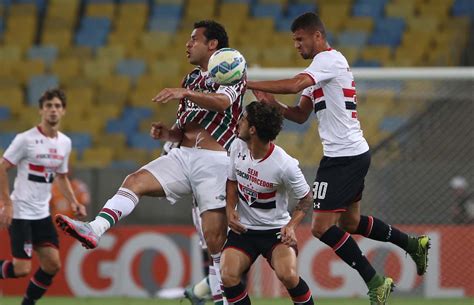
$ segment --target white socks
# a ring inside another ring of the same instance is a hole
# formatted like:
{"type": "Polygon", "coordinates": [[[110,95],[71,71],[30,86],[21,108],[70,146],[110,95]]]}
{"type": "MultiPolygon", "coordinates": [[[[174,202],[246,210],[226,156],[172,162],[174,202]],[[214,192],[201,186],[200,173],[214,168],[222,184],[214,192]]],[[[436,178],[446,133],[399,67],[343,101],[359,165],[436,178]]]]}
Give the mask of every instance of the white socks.
{"type": "Polygon", "coordinates": [[[121,218],[125,217],[130,214],[138,203],[139,199],[137,195],[129,189],[125,188],[119,188],[116,194],[110,199],[106,203],[94,220],[89,223],[92,228],[97,235],[102,236],[108,229],[116,224],[121,218]]]}

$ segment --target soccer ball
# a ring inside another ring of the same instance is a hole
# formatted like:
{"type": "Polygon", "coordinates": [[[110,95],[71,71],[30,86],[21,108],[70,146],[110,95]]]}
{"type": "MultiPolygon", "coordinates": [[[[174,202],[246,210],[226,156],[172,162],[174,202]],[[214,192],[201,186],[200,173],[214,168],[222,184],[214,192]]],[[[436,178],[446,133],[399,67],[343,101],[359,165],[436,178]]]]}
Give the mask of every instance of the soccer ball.
{"type": "Polygon", "coordinates": [[[234,49],[230,48],[222,48],[217,51],[210,57],[208,65],[208,69],[210,77],[217,83],[221,85],[232,85],[238,83],[244,76],[246,72],[246,63],[245,59],[242,54],[238,51],[234,49]]]}

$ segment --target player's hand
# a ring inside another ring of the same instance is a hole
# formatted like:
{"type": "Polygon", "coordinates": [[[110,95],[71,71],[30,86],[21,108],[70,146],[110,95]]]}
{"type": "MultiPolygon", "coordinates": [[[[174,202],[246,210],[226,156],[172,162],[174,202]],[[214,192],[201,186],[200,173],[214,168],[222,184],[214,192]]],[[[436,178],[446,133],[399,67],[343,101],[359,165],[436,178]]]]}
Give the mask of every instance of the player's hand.
{"type": "Polygon", "coordinates": [[[152,125],[150,132],[150,136],[154,139],[157,140],[168,140],[169,138],[169,128],[165,126],[166,125],[161,122],[154,122],[150,125],[152,125]]]}
{"type": "Polygon", "coordinates": [[[165,88],[156,95],[152,100],[153,102],[160,103],[166,103],[171,100],[175,99],[179,100],[182,99],[188,90],[189,89],[183,88],[165,88]]]}
{"type": "Polygon", "coordinates": [[[0,206],[0,228],[6,228],[10,226],[12,220],[13,214],[13,207],[11,203],[7,204],[5,204],[0,206]]]}
{"type": "Polygon", "coordinates": [[[79,218],[82,218],[88,215],[87,214],[86,208],[84,205],[77,203],[71,203],[71,208],[75,216],[79,218]]]}
{"type": "Polygon", "coordinates": [[[228,224],[229,228],[237,234],[245,233],[247,230],[240,222],[240,217],[237,211],[235,210],[230,210],[232,211],[227,211],[227,216],[228,224]]]}
{"type": "Polygon", "coordinates": [[[288,246],[294,246],[297,244],[297,240],[295,231],[293,226],[285,226],[281,228],[281,242],[284,244],[288,246]]]}
{"type": "Polygon", "coordinates": [[[258,101],[264,103],[274,106],[275,106],[279,105],[273,94],[257,90],[252,90],[253,93],[258,101]]]}

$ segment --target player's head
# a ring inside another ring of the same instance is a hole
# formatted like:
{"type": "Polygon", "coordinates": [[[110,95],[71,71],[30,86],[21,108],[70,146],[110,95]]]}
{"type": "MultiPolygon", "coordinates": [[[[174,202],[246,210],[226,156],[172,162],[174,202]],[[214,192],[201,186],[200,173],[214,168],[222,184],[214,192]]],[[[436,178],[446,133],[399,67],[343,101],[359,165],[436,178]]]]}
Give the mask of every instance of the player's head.
{"type": "Polygon", "coordinates": [[[62,117],[65,113],[66,109],[66,95],[62,90],[58,89],[49,89],[43,93],[39,100],[40,113],[42,117],[42,121],[49,124],[53,126],[57,125],[62,117]]]}
{"type": "Polygon", "coordinates": [[[220,24],[211,20],[204,20],[194,23],[194,29],[191,34],[190,38],[186,44],[186,51],[189,62],[194,65],[198,65],[204,68],[207,68],[207,64],[210,57],[214,52],[222,48],[227,48],[229,45],[228,37],[225,28],[220,24]]]}
{"type": "Polygon", "coordinates": [[[263,142],[267,143],[275,139],[281,130],[283,125],[283,117],[280,111],[276,108],[270,105],[264,103],[253,101],[245,107],[245,111],[239,123],[239,138],[245,141],[249,141],[251,137],[256,136],[263,142]]]}
{"type": "Polygon", "coordinates": [[[325,49],[327,49],[326,33],[325,26],[317,14],[311,12],[307,12],[297,17],[293,22],[291,26],[291,30],[293,34],[294,45],[304,60],[313,58],[316,54],[325,49]]]}

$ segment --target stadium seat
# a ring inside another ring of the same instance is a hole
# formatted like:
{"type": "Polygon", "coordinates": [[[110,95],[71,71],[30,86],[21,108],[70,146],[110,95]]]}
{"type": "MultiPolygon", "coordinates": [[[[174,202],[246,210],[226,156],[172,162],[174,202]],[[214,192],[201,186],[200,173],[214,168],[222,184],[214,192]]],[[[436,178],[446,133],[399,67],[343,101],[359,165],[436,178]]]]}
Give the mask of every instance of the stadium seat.
{"type": "Polygon", "coordinates": [[[39,98],[43,92],[48,89],[55,88],[59,87],[59,82],[57,77],[53,75],[37,75],[31,77],[28,82],[27,93],[28,105],[36,105],[39,98]]]}
{"type": "Polygon", "coordinates": [[[125,59],[127,60],[122,60],[118,62],[116,68],[116,72],[120,75],[124,75],[129,77],[134,81],[146,72],[146,66],[144,61],[140,59],[125,59]]]}
{"type": "Polygon", "coordinates": [[[256,17],[254,18],[269,17],[274,19],[278,19],[281,17],[282,13],[282,6],[279,4],[274,3],[264,4],[257,3],[252,6],[251,10],[252,16],[256,17]]]}
{"type": "Polygon", "coordinates": [[[81,154],[84,150],[91,147],[92,143],[92,139],[91,135],[87,133],[76,132],[74,133],[66,133],[71,139],[73,149],[77,151],[81,154]]]}
{"type": "Polygon", "coordinates": [[[56,60],[58,53],[57,47],[56,47],[52,45],[43,45],[41,46],[34,46],[29,49],[27,53],[28,60],[29,59],[40,59],[44,61],[47,67],[48,67],[56,60]]]}
{"type": "Polygon", "coordinates": [[[358,31],[348,30],[340,33],[337,39],[337,44],[344,47],[361,47],[365,45],[366,45],[368,38],[368,33],[364,31],[358,31]]]}
{"type": "Polygon", "coordinates": [[[148,132],[146,133],[140,133],[130,134],[127,138],[127,143],[129,147],[134,148],[152,150],[162,147],[160,141],[156,140],[153,139],[148,132]]]}
{"type": "Polygon", "coordinates": [[[5,132],[1,132],[3,133],[0,133],[0,148],[4,150],[6,150],[16,136],[16,133],[5,132]]]}

